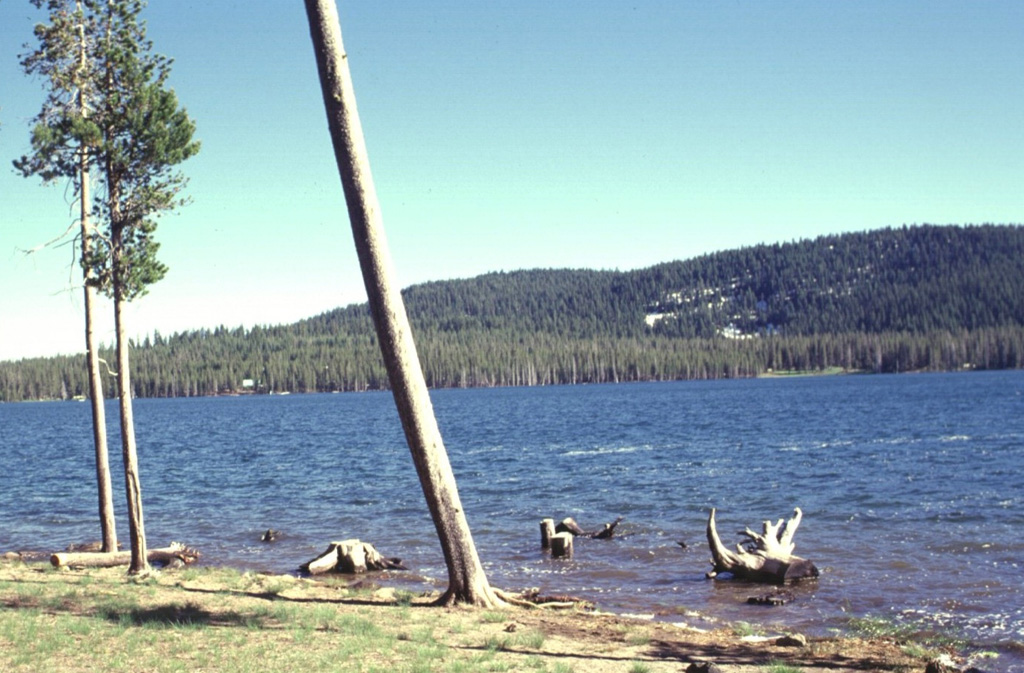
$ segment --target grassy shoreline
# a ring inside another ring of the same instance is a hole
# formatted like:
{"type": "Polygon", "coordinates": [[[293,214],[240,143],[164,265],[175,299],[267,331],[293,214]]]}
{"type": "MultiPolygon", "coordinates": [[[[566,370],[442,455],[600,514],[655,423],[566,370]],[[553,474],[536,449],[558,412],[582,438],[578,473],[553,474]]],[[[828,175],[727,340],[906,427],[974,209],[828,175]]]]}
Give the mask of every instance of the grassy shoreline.
{"type": "Polygon", "coordinates": [[[243,572],[226,568],[189,568],[163,571],[141,580],[128,579],[123,568],[56,571],[45,564],[0,560],[0,670],[17,672],[47,669],[75,672],[108,671],[200,672],[285,671],[432,671],[458,673],[464,671],[531,671],[555,673],[650,673],[685,670],[690,663],[713,662],[724,672],[794,673],[798,671],[924,671],[927,661],[941,653],[924,650],[890,635],[860,638],[808,638],[805,646],[782,646],[777,637],[753,638],[745,629],[729,628],[706,632],[665,623],[575,611],[431,607],[431,598],[338,577],[327,581],[243,572]]]}

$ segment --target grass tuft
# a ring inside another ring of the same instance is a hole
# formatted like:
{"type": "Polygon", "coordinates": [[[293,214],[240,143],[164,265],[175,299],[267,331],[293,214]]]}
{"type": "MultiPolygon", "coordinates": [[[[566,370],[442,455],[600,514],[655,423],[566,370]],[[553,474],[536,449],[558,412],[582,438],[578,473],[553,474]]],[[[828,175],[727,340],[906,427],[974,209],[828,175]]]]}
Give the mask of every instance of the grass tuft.
{"type": "Polygon", "coordinates": [[[801,669],[777,660],[773,660],[768,662],[764,669],[768,673],[802,673],[801,669]]]}
{"type": "Polygon", "coordinates": [[[753,637],[762,636],[764,633],[762,629],[757,625],[750,623],[741,621],[732,624],[732,629],[735,635],[742,637],[753,637]]]}
{"type": "Polygon", "coordinates": [[[480,621],[483,623],[500,623],[506,621],[508,618],[508,614],[503,612],[495,611],[484,611],[480,616],[480,621]]]}

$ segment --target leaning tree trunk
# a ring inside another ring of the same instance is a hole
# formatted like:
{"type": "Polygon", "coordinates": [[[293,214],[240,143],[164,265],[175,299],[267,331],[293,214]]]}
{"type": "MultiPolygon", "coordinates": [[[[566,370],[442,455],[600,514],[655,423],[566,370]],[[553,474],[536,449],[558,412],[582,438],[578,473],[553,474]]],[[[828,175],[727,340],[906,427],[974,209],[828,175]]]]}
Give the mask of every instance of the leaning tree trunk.
{"type": "Polygon", "coordinates": [[[433,411],[399,288],[395,284],[378,202],[374,187],[334,0],[306,0],[305,3],[335,155],[346,199],[352,231],[373,317],[395,401],[420,482],[439,537],[449,575],[449,587],[439,602],[445,604],[459,602],[490,606],[501,604],[488,582],[477,553],[459,497],[455,480],[433,411]]]}
{"type": "Polygon", "coordinates": [[[743,534],[748,538],[746,542],[737,546],[737,551],[731,551],[722,543],[715,525],[715,508],[710,511],[707,527],[707,536],[712,555],[713,570],[706,575],[712,578],[723,572],[740,578],[758,582],[781,584],[787,581],[817,577],[819,573],[813,562],[794,555],[795,546],[793,539],[802,517],[801,508],[795,508],[793,517],[784,524],[781,519],[774,524],[764,520],[762,533],[758,534],[746,527],[743,534]]]}
{"type": "Polygon", "coordinates": [[[131,562],[128,571],[130,575],[148,572],[150,567],[148,562],[136,444],[134,429],[128,343],[123,314],[124,303],[122,281],[120,235],[116,232],[112,244],[112,282],[113,288],[117,359],[117,374],[123,461],[125,477],[131,550],[131,562]]]}

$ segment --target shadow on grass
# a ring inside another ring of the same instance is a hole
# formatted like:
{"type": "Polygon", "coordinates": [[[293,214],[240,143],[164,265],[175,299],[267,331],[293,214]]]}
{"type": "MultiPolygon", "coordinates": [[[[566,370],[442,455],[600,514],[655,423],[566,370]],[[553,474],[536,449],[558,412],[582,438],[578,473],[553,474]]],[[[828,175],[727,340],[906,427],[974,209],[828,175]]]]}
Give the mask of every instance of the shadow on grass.
{"type": "Polygon", "coordinates": [[[263,627],[267,620],[262,616],[231,611],[221,612],[211,612],[191,603],[181,604],[169,604],[155,607],[122,609],[112,608],[101,609],[99,613],[104,619],[124,625],[151,627],[184,628],[223,627],[263,627]]]}

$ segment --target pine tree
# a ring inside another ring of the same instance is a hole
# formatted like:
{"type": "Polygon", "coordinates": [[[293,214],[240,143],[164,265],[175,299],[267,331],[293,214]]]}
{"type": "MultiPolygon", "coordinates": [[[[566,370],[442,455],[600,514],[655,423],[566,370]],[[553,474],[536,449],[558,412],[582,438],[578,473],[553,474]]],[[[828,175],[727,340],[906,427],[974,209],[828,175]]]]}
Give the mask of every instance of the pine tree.
{"type": "MultiPolygon", "coordinates": [[[[90,220],[91,209],[90,176],[95,156],[90,149],[98,139],[98,129],[89,117],[94,95],[96,26],[93,17],[87,16],[80,1],[71,4],[65,0],[49,0],[46,5],[51,23],[38,25],[34,31],[40,46],[22,57],[21,65],[27,74],[43,76],[48,92],[41,111],[36,117],[32,137],[33,154],[15,161],[15,166],[24,176],[39,175],[45,183],[68,178],[79,198],[80,210],[80,248],[83,271],[86,360],[89,382],[103,552],[117,551],[117,544],[99,358],[93,330],[96,284],[92,270],[86,262],[91,256],[92,226],[90,220]]],[[[44,0],[32,0],[37,8],[43,8],[44,0]]]]}
{"type": "Polygon", "coordinates": [[[93,151],[98,160],[100,180],[106,194],[94,210],[103,228],[95,234],[89,264],[102,291],[113,299],[116,337],[117,384],[132,556],[129,573],[148,571],[147,554],[132,405],[131,369],[124,311],[125,304],[147,293],[148,286],[164,277],[167,269],[155,256],[160,245],[154,240],[156,217],[185,203],[180,194],[187,181],[174,167],[197,152],[200,144],[193,140],[195,125],[178,103],[175,93],[167,87],[171,61],[165,57],[154,54],[140,15],[146,4],[140,0],[83,0],[83,7],[96,28],[94,85],[97,104],[90,121],[100,130],[93,151]]]}
{"type": "Polygon", "coordinates": [[[107,193],[97,210],[104,227],[89,261],[100,282],[101,289],[113,299],[116,337],[118,388],[122,444],[132,550],[131,573],[147,571],[148,563],[133,416],[129,352],[124,313],[124,304],[147,293],[149,285],[163,278],[167,269],[155,256],[160,245],[154,240],[157,216],[184,203],[179,195],[187,180],[172,168],[197,152],[200,144],[192,139],[196,127],[183,108],[179,108],[175,93],[167,87],[171,60],[154,54],[139,15],[146,4],[140,0],[86,0],[85,4],[95,15],[99,30],[96,86],[100,103],[93,119],[102,133],[96,151],[100,159],[102,181],[107,193]]]}

